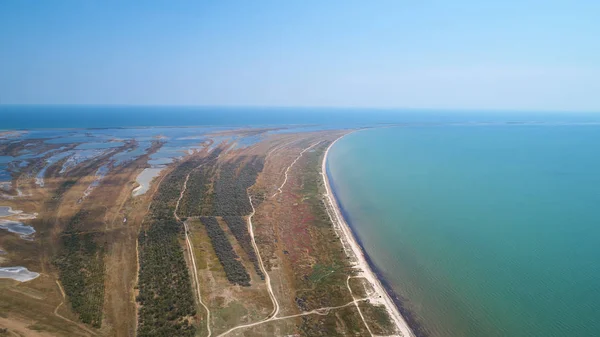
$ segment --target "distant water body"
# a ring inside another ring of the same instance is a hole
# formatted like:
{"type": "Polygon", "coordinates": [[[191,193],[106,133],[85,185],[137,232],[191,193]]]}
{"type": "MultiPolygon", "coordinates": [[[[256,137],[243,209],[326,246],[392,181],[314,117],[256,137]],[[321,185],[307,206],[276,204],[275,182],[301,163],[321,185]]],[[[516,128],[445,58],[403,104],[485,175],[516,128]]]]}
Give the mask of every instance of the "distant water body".
{"type": "Polygon", "coordinates": [[[466,111],[450,111],[390,109],[312,108],[241,107],[187,107],[165,106],[86,106],[0,105],[0,130],[19,129],[89,128],[178,126],[273,126],[295,124],[318,124],[339,127],[353,127],[386,123],[423,123],[478,122],[504,122],[508,121],[521,122],[537,121],[558,122],[600,122],[600,115],[587,113],[558,113],[466,111]]]}
{"type": "Polygon", "coordinates": [[[600,155],[600,126],[460,126],[400,127],[365,130],[344,137],[329,151],[328,170],[338,198],[367,253],[396,293],[418,318],[429,335],[439,337],[583,337],[600,336],[600,155]]]}

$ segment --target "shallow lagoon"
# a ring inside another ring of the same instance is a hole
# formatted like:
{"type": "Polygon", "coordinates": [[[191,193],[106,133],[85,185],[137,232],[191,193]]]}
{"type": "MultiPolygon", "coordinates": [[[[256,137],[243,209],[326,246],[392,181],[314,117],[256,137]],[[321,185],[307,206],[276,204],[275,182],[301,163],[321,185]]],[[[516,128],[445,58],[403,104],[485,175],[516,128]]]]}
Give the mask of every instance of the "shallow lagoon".
{"type": "MultiPolygon", "coordinates": [[[[43,186],[43,179],[48,166],[68,156],[72,156],[74,160],[69,160],[62,169],[62,174],[73,165],[92,159],[102,153],[93,151],[109,150],[123,145],[125,141],[135,140],[140,144],[137,148],[123,152],[116,153],[113,157],[114,165],[120,165],[144,155],[150,147],[153,141],[159,141],[163,142],[161,149],[151,157],[154,161],[149,164],[154,166],[169,163],[178,158],[182,157],[191,151],[202,149],[201,143],[210,137],[211,133],[228,130],[237,129],[233,127],[149,127],[147,128],[119,128],[97,129],[78,129],[32,130],[24,132],[11,138],[11,141],[18,141],[43,139],[45,144],[78,144],[74,149],[65,151],[65,148],[53,149],[42,152],[31,149],[22,150],[18,157],[0,156],[0,181],[9,181],[11,177],[11,170],[16,171],[28,164],[19,165],[16,161],[39,158],[52,154],[47,160],[47,165],[37,173],[38,185],[43,186]],[[14,162],[11,169],[9,166],[10,162],[14,162]]],[[[252,141],[242,141],[243,145],[252,141]]]]}
{"type": "Polygon", "coordinates": [[[114,161],[114,165],[117,166],[134,160],[147,153],[152,144],[150,141],[141,141],[136,148],[124,152],[120,152],[111,157],[114,161]]]}
{"type": "Polygon", "coordinates": [[[74,149],[79,150],[84,150],[99,149],[103,149],[114,148],[122,146],[124,144],[121,142],[87,142],[89,143],[84,143],[79,145],[74,149]]]}
{"type": "Polygon", "coordinates": [[[150,186],[151,181],[157,176],[159,175],[163,168],[146,168],[140,173],[136,179],[136,181],[139,185],[135,190],[134,188],[133,195],[136,196],[141,195],[147,192],[150,186]]]}
{"type": "Polygon", "coordinates": [[[74,154],[74,152],[72,151],[68,151],[64,152],[61,152],[50,157],[50,158],[46,159],[46,164],[38,173],[36,177],[36,182],[39,186],[44,187],[44,180],[45,174],[48,168],[52,165],[58,161],[67,157],[74,154]]]}
{"type": "Polygon", "coordinates": [[[21,213],[19,212],[21,211],[16,211],[11,208],[13,207],[7,206],[0,206],[0,217],[4,217],[13,215],[21,213]]]}
{"type": "Polygon", "coordinates": [[[124,164],[145,155],[152,145],[152,141],[162,141],[162,146],[156,153],[152,154],[148,163],[153,168],[159,168],[202,148],[201,143],[211,136],[207,134],[225,130],[229,130],[233,128],[187,127],[158,127],[154,128],[111,129],[77,130],[32,130],[14,138],[19,140],[38,139],[44,139],[45,144],[61,144],[80,143],[73,149],[64,148],[47,150],[39,153],[28,149],[21,152],[20,156],[14,158],[6,156],[0,158],[0,181],[11,181],[11,171],[17,172],[21,167],[25,167],[31,163],[25,162],[20,166],[20,161],[48,156],[42,168],[35,173],[37,186],[44,187],[44,179],[48,168],[58,161],[68,158],[58,173],[64,174],[74,167],[82,163],[106,154],[115,148],[123,145],[127,141],[137,141],[138,147],[125,151],[117,151],[111,156],[112,166],[116,166],[124,164]]]}
{"type": "Polygon", "coordinates": [[[9,220],[0,220],[0,228],[8,231],[9,232],[19,234],[21,238],[26,239],[30,239],[30,236],[36,232],[34,228],[28,225],[26,225],[21,222],[9,220]]]}
{"type": "Polygon", "coordinates": [[[21,266],[17,266],[13,267],[0,267],[0,278],[7,278],[15,280],[21,282],[26,282],[34,279],[38,277],[39,273],[34,272],[30,271],[26,268],[21,266]]]}
{"type": "Polygon", "coordinates": [[[11,175],[9,171],[8,170],[8,165],[12,160],[13,162],[14,158],[10,156],[0,156],[0,182],[5,181],[10,181],[11,179],[11,175]]]}
{"type": "Polygon", "coordinates": [[[99,148],[97,149],[76,150],[72,151],[72,155],[65,161],[59,173],[62,174],[67,171],[83,162],[99,157],[107,153],[111,149],[101,149],[99,148]]]}

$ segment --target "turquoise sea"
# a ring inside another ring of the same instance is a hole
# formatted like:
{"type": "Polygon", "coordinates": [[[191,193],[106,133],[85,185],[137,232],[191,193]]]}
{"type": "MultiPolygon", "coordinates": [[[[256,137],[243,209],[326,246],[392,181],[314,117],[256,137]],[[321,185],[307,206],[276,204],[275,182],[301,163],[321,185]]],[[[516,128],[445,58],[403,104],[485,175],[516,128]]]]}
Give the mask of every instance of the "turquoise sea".
{"type": "Polygon", "coordinates": [[[330,151],[327,168],[337,196],[353,229],[373,263],[430,336],[449,337],[585,337],[600,336],[600,155],[600,126],[587,125],[537,126],[512,125],[492,126],[442,126],[417,126],[371,129],[354,133],[339,140],[330,151]]]}

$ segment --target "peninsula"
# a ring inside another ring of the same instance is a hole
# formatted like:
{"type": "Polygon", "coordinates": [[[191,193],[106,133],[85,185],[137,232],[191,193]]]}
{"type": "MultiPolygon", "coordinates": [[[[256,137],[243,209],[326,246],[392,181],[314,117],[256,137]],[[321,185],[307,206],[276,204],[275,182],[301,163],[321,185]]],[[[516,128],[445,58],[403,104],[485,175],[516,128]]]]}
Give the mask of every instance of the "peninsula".
{"type": "Polygon", "coordinates": [[[185,129],[157,130],[151,141],[119,129],[120,138],[110,137],[111,130],[79,130],[84,139],[58,130],[51,140],[35,133],[5,134],[0,151],[11,159],[6,169],[11,177],[2,193],[3,221],[17,224],[27,232],[0,231],[1,263],[8,272],[0,273],[1,328],[26,336],[278,336],[289,335],[316,336],[348,335],[371,336],[414,336],[410,328],[370,266],[341,213],[328,180],[326,168],[327,153],[337,140],[353,130],[279,129],[185,129]]]}

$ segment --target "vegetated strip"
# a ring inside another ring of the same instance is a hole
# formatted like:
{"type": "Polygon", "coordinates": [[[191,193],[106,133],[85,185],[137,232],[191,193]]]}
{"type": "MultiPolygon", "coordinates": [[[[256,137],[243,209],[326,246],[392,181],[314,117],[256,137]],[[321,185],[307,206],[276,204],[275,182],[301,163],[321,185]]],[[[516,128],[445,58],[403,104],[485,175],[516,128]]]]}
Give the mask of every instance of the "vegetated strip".
{"type": "Polygon", "coordinates": [[[191,171],[188,179],[187,188],[179,205],[178,214],[187,217],[213,214],[212,196],[213,178],[215,176],[216,166],[216,159],[222,151],[219,149],[214,149],[200,168],[198,167],[191,171]]]}
{"type": "Polygon", "coordinates": [[[264,281],[265,277],[259,266],[257,258],[256,253],[251,243],[251,239],[248,231],[247,222],[245,217],[237,216],[224,216],[223,218],[232,233],[242,248],[246,253],[248,257],[253,264],[256,272],[259,277],[264,281]]]}
{"type": "Polygon", "coordinates": [[[195,326],[191,324],[192,317],[196,315],[194,300],[189,273],[179,241],[179,237],[183,232],[183,225],[174,218],[174,210],[186,177],[190,171],[210,158],[191,159],[177,166],[161,183],[154,197],[144,225],[138,237],[140,267],[138,284],[139,294],[136,299],[140,304],[138,327],[138,336],[194,336],[196,332],[195,326]]]}
{"type": "Polygon", "coordinates": [[[221,165],[218,178],[215,183],[214,215],[224,216],[247,215],[252,212],[252,207],[249,202],[247,193],[247,189],[255,183],[258,174],[262,171],[264,164],[264,157],[255,156],[250,158],[243,156],[233,162],[228,162],[221,165]]]}
{"type": "Polygon", "coordinates": [[[210,213],[210,196],[207,194],[210,188],[212,174],[212,167],[201,167],[203,168],[196,169],[191,172],[188,181],[187,188],[179,205],[178,214],[181,216],[199,216],[203,214],[203,210],[208,213],[210,213]]]}
{"type": "Polygon", "coordinates": [[[211,240],[214,249],[217,256],[225,271],[227,278],[231,283],[243,286],[250,286],[250,277],[247,271],[239,259],[239,257],[235,252],[225,233],[218,223],[217,219],[214,217],[203,217],[200,218],[201,222],[206,226],[207,233],[211,240]]]}
{"type": "Polygon", "coordinates": [[[82,233],[79,229],[88,215],[86,211],[81,211],[72,218],[62,236],[62,247],[59,254],[54,260],[54,264],[58,267],[60,280],[68,297],[73,311],[78,314],[81,321],[97,328],[101,328],[104,297],[104,278],[105,274],[104,261],[104,248],[97,245],[96,240],[97,233],[82,233]]]}

